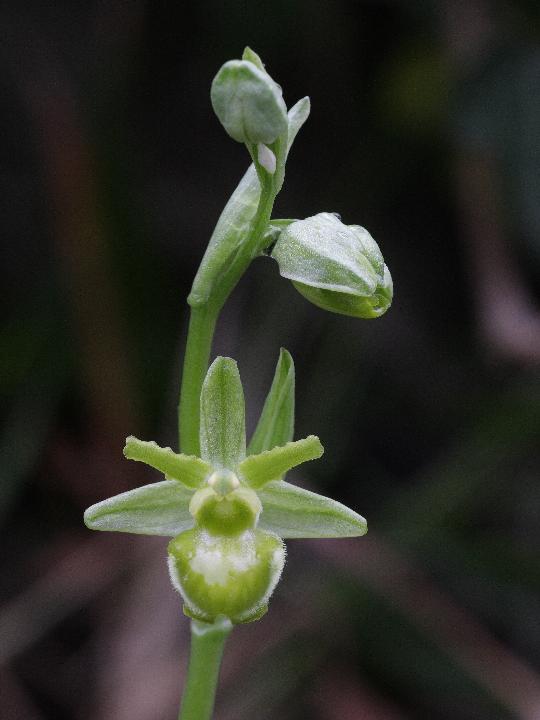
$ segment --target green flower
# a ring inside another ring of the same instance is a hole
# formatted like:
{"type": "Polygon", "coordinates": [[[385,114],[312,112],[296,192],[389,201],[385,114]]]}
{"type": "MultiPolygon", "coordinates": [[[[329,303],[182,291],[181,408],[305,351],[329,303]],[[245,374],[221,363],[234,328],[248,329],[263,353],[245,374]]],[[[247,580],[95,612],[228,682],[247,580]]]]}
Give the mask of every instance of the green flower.
{"type": "Polygon", "coordinates": [[[279,579],[285,560],[283,539],[290,538],[359,536],[367,532],[366,522],[361,516],[337,502],[287,483],[283,479],[286,472],[307,461],[319,458],[324,450],[315,435],[292,442],[294,418],[294,367],[290,354],[282,350],[274,378],[257,427],[247,450],[246,443],[243,390],[236,363],[230,358],[218,357],[209,369],[201,392],[200,457],[188,456],[133,437],[127,438],[124,454],[128,459],[143,462],[164,474],[166,479],[113,497],[91,506],[85,513],[85,523],[92,529],[174,537],[169,546],[169,567],[172,582],[182,595],[186,614],[209,623],[221,615],[235,623],[252,621],[264,614],[270,596],[279,579]]]}

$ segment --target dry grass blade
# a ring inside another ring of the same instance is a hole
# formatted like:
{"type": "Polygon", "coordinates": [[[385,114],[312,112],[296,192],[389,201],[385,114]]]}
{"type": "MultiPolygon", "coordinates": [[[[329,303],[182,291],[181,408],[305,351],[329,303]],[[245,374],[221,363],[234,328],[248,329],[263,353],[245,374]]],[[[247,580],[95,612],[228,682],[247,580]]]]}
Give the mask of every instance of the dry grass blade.
{"type": "Polygon", "coordinates": [[[356,576],[396,607],[432,639],[442,651],[452,657],[478,684],[486,689],[509,710],[522,720],[537,720],[540,715],[540,677],[531,666],[512,652],[510,648],[495,638],[481,622],[454,601],[423,574],[420,568],[372,532],[369,537],[363,540],[360,553],[356,543],[346,540],[336,543],[310,542],[310,546],[318,556],[356,576]]]}

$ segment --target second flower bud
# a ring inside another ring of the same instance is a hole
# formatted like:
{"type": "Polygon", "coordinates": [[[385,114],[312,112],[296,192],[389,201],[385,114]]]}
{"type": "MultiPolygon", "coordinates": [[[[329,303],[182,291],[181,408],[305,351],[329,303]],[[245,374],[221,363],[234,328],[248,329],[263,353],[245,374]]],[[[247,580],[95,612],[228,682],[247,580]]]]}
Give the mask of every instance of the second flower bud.
{"type": "Polygon", "coordinates": [[[392,278],[377,244],[368,231],[357,225],[346,226],[333,213],[321,213],[307,219],[293,222],[282,230],[271,254],[277,261],[281,275],[291,280],[298,291],[317,306],[336,313],[363,318],[374,318],[384,314],[391,304],[393,293],[392,278]]]}

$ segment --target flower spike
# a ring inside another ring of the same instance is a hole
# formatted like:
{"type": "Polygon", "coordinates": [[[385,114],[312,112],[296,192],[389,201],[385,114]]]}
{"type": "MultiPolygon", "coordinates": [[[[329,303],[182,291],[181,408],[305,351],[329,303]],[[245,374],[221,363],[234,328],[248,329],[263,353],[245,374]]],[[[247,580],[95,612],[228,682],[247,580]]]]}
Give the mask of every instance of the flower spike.
{"type": "Polygon", "coordinates": [[[223,643],[233,624],[255,621],[263,615],[285,564],[285,538],[350,537],[362,535],[368,530],[364,518],[338,502],[284,482],[285,474],[296,466],[321,457],[324,449],[315,435],[294,441],[295,371],[292,357],[282,348],[268,395],[251,441],[247,447],[243,388],[235,360],[218,356],[208,369],[215,327],[223,305],[252,261],[261,254],[276,259],[280,271],[307,300],[328,311],[361,318],[380,317],[392,303],[393,281],[376,241],[359,225],[345,226],[334,213],[322,213],[306,219],[272,219],[274,202],[283,185],[289,150],[311,110],[307,96],[287,110],[281,87],[271,78],[258,54],[247,46],[241,58],[224,63],[211,84],[211,104],[228,136],[245,145],[252,162],[221,213],[187,298],[191,311],[178,412],[181,453],[129,436],[124,447],[125,457],[156,469],[166,478],[97,503],[86,510],[83,520],[91,529],[169,536],[168,563],[171,582],[183,598],[185,614],[192,618],[192,651],[180,715],[181,720],[210,720],[223,643]]]}

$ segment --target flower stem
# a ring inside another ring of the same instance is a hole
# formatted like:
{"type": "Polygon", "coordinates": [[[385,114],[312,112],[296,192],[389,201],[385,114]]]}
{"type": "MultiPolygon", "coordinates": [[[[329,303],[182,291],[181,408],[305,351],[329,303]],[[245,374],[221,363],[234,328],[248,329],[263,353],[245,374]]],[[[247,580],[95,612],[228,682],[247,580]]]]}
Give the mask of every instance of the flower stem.
{"type": "MultiPolygon", "coordinates": [[[[229,265],[221,268],[221,276],[208,302],[201,304],[192,304],[183,369],[178,415],[181,452],[190,455],[200,455],[200,394],[209,363],[215,326],[220,312],[227,298],[259,250],[259,244],[268,226],[276,193],[276,178],[268,180],[261,176],[261,192],[257,209],[246,236],[240,244],[241,250],[229,265]]],[[[214,700],[224,643],[232,628],[232,624],[226,617],[219,617],[213,624],[203,623],[194,620],[191,625],[191,647],[188,674],[178,720],[210,720],[214,704],[214,700]]]]}
{"type": "Polygon", "coordinates": [[[178,720],[210,720],[213,709],[221,659],[225,642],[232,628],[231,622],[226,617],[218,617],[214,623],[210,624],[193,620],[191,624],[191,648],[188,672],[183,698],[178,720]]]}
{"type": "Polygon", "coordinates": [[[181,451],[186,454],[199,456],[200,452],[199,440],[200,396],[202,386],[208,367],[213,337],[218,313],[211,305],[192,306],[191,312],[183,370],[178,416],[181,451]]]}
{"type": "Polygon", "coordinates": [[[271,182],[262,188],[257,210],[244,243],[240,243],[242,249],[228,267],[222,268],[222,276],[217,284],[212,297],[206,304],[192,304],[183,369],[178,415],[179,431],[179,445],[182,452],[191,455],[199,455],[200,399],[201,388],[208,368],[215,326],[220,312],[226,300],[246,270],[253,258],[258,252],[258,245],[265,232],[269,222],[275,196],[274,188],[271,182]]]}

